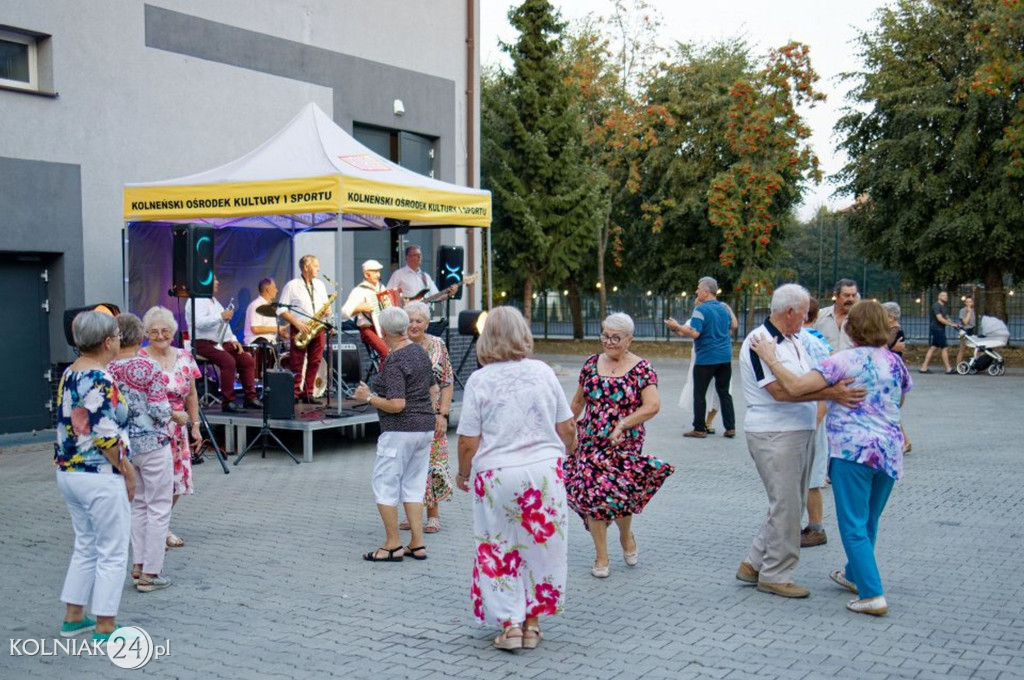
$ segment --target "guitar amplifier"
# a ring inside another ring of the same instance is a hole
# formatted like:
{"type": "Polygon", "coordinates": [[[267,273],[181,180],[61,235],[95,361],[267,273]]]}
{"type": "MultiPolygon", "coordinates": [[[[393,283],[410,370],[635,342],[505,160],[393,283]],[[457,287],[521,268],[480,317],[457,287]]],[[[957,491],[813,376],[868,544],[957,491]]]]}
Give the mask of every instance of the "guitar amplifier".
{"type": "Polygon", "coordinates": [[[267,403],[269,419],[292,419],[295,414],[295,402],[293,390],[293,375],[291,371],[283,370],[266,370],[264,377],[264,399],[267,403]]]}

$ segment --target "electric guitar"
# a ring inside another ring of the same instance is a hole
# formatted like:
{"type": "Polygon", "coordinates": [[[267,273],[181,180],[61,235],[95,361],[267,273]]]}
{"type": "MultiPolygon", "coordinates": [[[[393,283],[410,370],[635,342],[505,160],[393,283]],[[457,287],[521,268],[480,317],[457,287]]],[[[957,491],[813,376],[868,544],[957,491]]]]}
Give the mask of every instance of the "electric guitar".
{"type": "MultiPolygon", "coordinates": [[[[424,288],[413,296],[403,296],[406,301],[410,301],[419,300],[425,303],[430,303],[442,300],[449,296],[448,287],[432,295],[426,295],[430,292],[428,288],[424,288]]],[[[455,284],[456,290],[460,286],[474,283],[480,277],[480,273],[478,272],[473,274],[465,276],[461,282],[455,284]]]]}

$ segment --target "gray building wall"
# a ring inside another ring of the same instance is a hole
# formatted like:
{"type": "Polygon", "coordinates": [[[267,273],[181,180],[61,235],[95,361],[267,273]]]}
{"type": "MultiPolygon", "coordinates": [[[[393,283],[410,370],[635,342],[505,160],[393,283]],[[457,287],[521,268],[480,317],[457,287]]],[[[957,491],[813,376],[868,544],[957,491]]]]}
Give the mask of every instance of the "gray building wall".
{"type": "MultiPolygon", "coordinates": [[[[51,35],[46,51],[55,98],[0,89],[0,208],[4,213],[2,249],[60,253],[60,298],[54,300],[54,319],[64,308],[101,300],[122,301],[122,192],[124,184],[177,177],[221,165],[251,151],[281,128],[308,102],[315,102],[349,132],[356,122],[437,137],[436,177],[462,185],[478,173],[466,164],[466,0],[423,3],[398,0],[223,0],[165,0],[150,5],[139,0],[102,0],[86,3],[75,0],[0,0],[0,24],[51,35]],[[401,118],[393,113],[393,100],[402,98],[406,112],[401,118]]],[[[426,247],[467,242],[464,229],[447,229],[417,239],[426,247]]],[[[54,362],[67,359],[59,333],[50,332],[54,362]]],[[[346,234],[344,252],[351,252],[351,239],[346,234]]],[[[342,266],[351,273],[356,263],[346,261],[342,266]]]]}

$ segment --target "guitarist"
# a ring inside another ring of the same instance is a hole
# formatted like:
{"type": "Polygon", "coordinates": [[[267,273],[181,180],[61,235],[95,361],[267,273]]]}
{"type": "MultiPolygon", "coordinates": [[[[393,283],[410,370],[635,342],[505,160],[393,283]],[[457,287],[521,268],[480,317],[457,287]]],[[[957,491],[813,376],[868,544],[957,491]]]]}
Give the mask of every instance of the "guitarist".
{"type": "Polygon", "coordinates": [[[352,290],[341,310],[344,317],[349,318],[354,318],[363,343],[374,348],[383,360],[388,354],[389,348],[377,333],[371,316],[379,309],[377,294],[385,289],[380,283],[383,265],[376,260],[371,259],[362,263],[363,281],[352,290]]]}
{"type": "MultiPolygon", "coordinates": [[[[405,300],[418,299],[425,296],[430,297],[436,295],[439,291],[429,274],[421,270],[422,252],[420,247],[416,245],[409,245],[405,251],[405,266],[395,271],[390,278],[387,285],[388,289],[398,290],[405,300]]],[[[454,295],[458,288],[458,284],[453,284],[443,291],[449,296],[454,295]]]]}

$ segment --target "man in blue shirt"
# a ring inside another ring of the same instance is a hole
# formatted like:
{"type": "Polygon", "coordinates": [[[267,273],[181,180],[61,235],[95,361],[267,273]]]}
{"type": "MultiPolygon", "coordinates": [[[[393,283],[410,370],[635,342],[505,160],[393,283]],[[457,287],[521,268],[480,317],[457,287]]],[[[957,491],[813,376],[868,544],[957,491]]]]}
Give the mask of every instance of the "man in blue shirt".
{"type": "Polygon", "coordinates": [[[683,437],[698,438],[707,438],[706,411],[706,393],[713,377],[715,382],[715,389],[720,402],[726,437],[735,437],[735,412],[729,388],[731,379],[732,344],[731,335],[733,317],[728,307],[716,299],[718,288],[717,281],[710,277],[702,277],[699,282],[696,293],[697,304],[689,321],[684,325],[675,324],[673,330],[680,334],[694,339],[694,412],[693,429],[685,433],[683,437]]]}

